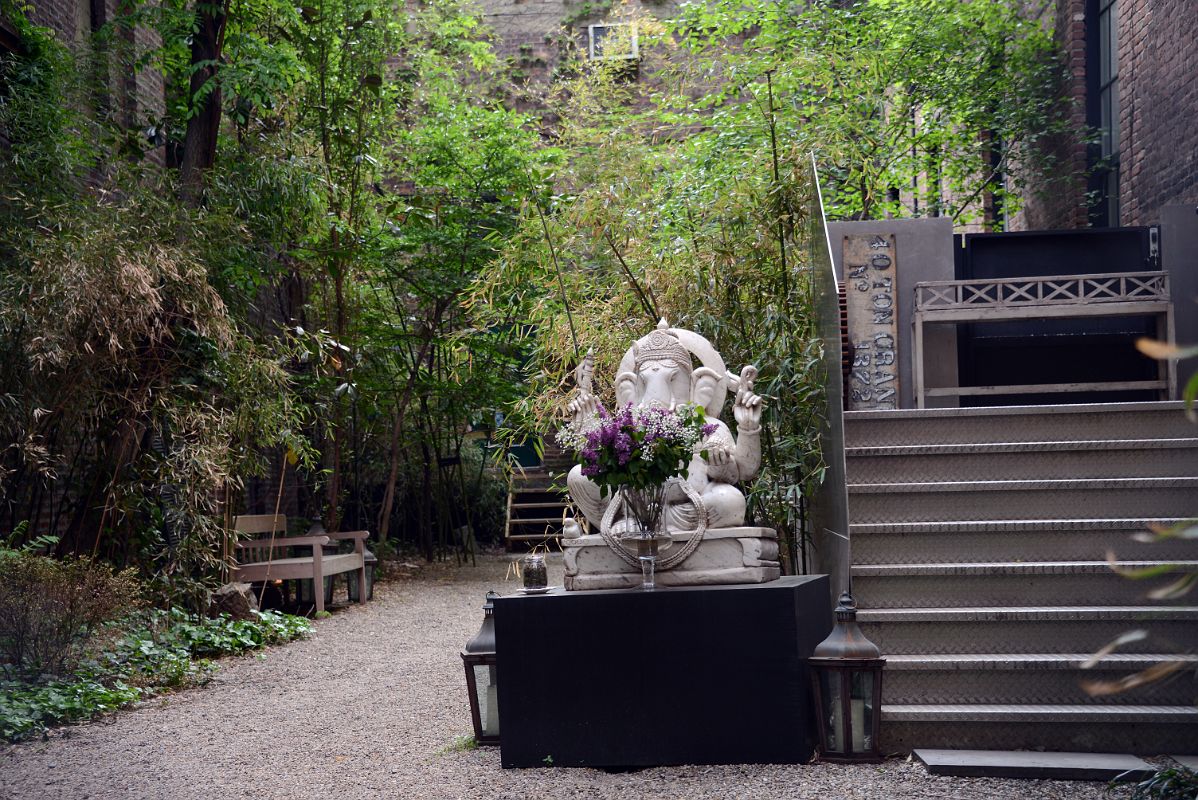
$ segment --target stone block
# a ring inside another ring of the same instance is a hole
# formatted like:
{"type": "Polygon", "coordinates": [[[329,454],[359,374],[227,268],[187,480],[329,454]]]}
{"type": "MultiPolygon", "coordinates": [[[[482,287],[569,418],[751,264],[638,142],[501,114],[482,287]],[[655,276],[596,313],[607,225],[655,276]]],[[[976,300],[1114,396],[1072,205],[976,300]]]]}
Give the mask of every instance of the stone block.
{"type": "MultiPolygon", "coordinates": [[[[765,583],[779,578],[778,546],[774,529],[754,527],[708,529],[698,548],[679,567],[656,573],[656,582],[662,586],[687,586],[765,583]]],[[[641,572],[627,564],[614,553],[599,535],[594,534],[563,541],[565,576],[565,588],[570,591],[629,588],[640,586],[641,572]]],[[[690,538],[691,532],[672,533],[674,544],[661,555],[668,556],[671,549],[683,546],[690,538]]]]}

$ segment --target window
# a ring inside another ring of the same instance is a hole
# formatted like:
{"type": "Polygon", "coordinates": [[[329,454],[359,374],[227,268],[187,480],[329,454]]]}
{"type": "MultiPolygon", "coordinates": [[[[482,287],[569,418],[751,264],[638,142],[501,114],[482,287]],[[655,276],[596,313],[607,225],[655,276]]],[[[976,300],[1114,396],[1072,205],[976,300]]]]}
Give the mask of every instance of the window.
{"type": "Polygon", "coordinates": [[[1099,168],[1095,172],[1091,188],[1098,199],[1091,212],[1091,223],[1098,227],[1118,226],[1120,221],[1119,196],[1120,161],[1119,157],[1120,129],[1118,42],[1118,0],[1092,0],[1095,14],[1090,19],[1094,31],[1087,70],[1089,89],[1090,121],[1098,129],[1099,141],[1093,161],[1099,168]]]}
{"type": "Polygon", "coordinates": [[[0,16],[0,55],[15,54],[22,50],[21,38],[15,26],[2,16],[0,16]]]}
{"type": "Polygon", "coordinates": [[[588,59],[625,59],[634,60],[639,57],[637,29],[635,23],[612,23],[588,25],[588,59]]]}

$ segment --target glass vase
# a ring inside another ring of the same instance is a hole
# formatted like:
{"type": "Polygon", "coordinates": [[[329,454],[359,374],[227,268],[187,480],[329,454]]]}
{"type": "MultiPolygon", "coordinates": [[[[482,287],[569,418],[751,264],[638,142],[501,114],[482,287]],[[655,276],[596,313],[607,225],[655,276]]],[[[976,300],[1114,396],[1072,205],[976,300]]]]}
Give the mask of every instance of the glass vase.
{"type": "Polygon", "coordinates": [[[641,567],[643,590],[653,590],[656,585],[656,563],[660,547],[672,541],[668,533],[661,528],[664,502],[664,485],[642,489],[623,487],[622,492],[628,519],[635,521],[637,529],[623,535],[620,540],[634,552],[641,567]]]}

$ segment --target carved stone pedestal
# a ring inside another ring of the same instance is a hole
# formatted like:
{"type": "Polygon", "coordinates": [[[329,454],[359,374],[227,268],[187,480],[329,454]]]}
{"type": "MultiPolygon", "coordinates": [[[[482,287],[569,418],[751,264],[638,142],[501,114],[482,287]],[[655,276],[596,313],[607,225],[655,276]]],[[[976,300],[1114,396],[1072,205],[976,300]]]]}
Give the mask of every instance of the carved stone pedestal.
{"type": "MultiPolygon", "coordinates": [[[[675,569],[656,572],[656,584],[663,587],[766,583],[780,578],[776,534],[773,529],[754,527],[707,529],[700,547],[675,569]]],[[[638,588],[641,582],[641,571],[627,564],[612,551],[597,533],[563,541],[566,590],[584,590],[638,588]]],[[[667,557],[673,548],[680,547],[690,539],[691,532],[672,533],[674,545],[661,551],[661,557],[667,557]]]]}

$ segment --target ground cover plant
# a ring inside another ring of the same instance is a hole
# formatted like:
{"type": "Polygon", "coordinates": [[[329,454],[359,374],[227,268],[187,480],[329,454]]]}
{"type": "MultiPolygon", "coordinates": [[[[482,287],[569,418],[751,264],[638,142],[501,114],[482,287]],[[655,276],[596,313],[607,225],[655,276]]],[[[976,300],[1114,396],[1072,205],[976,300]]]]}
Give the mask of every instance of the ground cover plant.
{"type": "Polygon", "coordinates": [[[308,634],[312,629],[308,620],[271,611],[257,613],[249,620],[194,617],[179,609],[143,611],[114,623],[107,632],[109,636],[72,669],[61,674],[46,674],[33,678],[10,669],[10,665],[0,666],[0,740],[18,741],[45,733],[52,726],[88,720],[160,693],[205,683],[217,667],[212,659],[280,644],[308,634]]]}
{"type": "Polygon", "coordinates": [[[164,609],[142,607],[146,593],[130,568],[117,573],[111,566],[83,557],[51,558],[39,552],[56,544],[52,537],[39,537],[19,547],[11,547],[11,536],[0,542],[0,740],[16,741],[45,732],[51,726],[91,719],[162,691],[204,683],[215,667],[211,659],[286,642],[311,632],[310,623],[303,618],[267,611],[242,620],[196,616],[179,607],[164,609]]]}

